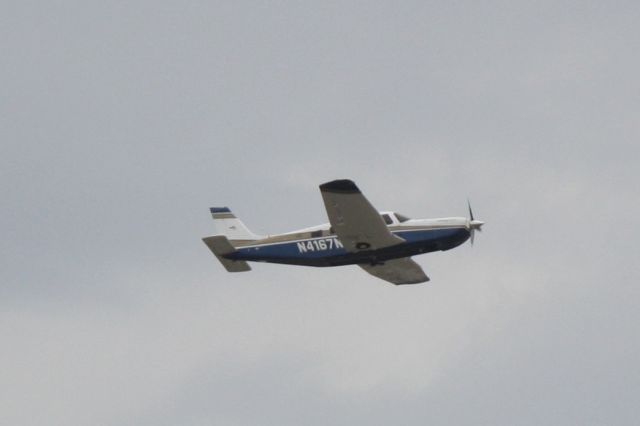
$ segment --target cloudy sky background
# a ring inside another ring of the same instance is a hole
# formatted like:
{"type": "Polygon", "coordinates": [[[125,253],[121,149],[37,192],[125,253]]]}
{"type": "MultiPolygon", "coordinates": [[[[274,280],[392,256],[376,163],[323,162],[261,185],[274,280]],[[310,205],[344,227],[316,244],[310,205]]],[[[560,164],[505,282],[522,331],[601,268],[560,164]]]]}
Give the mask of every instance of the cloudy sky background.
{"type": "Polygon", "coordinates": [[[0,194],[2,201],[0,252],[0,423],[19,425],[457,424],[461,425],[636,424],[640,413],[640,323],[637,250],[640,112],[640,5],[636,2],[234,2],[25,2],[4,3],[0,15],[0,194]],[[393,287],[353,267],[321,269],[258,264],[250,274],[227,274],[199,239],[214,232],[207,207],[228,205],[257,233],[278,233],[327,221],[317,185],[333,178],[353,178],[375,206],[415,217],[465,216],[468,196],[478,218],[488,222],[474,245],[416,258],[433,280],[426,285],[393,287]]]}

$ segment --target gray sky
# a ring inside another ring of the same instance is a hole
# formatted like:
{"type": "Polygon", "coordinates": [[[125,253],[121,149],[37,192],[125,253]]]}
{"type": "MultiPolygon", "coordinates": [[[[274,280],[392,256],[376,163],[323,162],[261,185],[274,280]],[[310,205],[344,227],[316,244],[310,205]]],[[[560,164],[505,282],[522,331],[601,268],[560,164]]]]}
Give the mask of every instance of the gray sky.
{"type": "Polygon", "coordinates": [[[637,2],[214,2],[23,2],[4,4],[0,16],[0,195],[2,199],[0,258],[0,424],[61,425],[433,424],[442,425],[636,424],[640,413],[640,323],[637,251],[640,112],[640,7],[637,2]],[[477,217],[488,223],[474,245],[416,258],[433,280],[424,286],[393,287],[353,267],[319,269],[260,264],[247,274],[227,274],[199,239],[214,232],[207,207],[229,205],[255,232],[276,233],[327,221],[317,185],[333,178],[353,178],[376,207],[419,217],[466,215],[466,198],[470,196],[477,217]]]}

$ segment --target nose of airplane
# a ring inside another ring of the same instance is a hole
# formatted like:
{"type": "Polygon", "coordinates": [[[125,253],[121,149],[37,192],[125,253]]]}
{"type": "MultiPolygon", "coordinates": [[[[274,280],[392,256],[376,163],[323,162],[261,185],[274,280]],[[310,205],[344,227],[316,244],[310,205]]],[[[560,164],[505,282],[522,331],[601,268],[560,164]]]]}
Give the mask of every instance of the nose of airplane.
{"type": "Polygon", "coordinates": [[[475,230],[476,232],[476,230],[481,232],[483,230],[481,228],[484,223],[483,221],[475,220],[476,219],[472,219],[468,221],[468,228],[470,232],[470,239],[472,246],[474,242],[475,230]]]}
{"type": "Polygon", "coordinates": [[[471,220],[469,223],[470,228],[472,229],[476,229],[480,231],[481,231],[481,228],[484,223],[483,221],[475,220],[471,220]]]}
{"type": "Polygon", "coordinates": [[[473,246],[475,231],[476,230],[481,231],[481,228],[484,223],[484,222],[476,220],[475,221],[469,200],[467,200],[468,202],[469,217],[468,224],[468,228],[470,232],[470,241],[473,246]]]}

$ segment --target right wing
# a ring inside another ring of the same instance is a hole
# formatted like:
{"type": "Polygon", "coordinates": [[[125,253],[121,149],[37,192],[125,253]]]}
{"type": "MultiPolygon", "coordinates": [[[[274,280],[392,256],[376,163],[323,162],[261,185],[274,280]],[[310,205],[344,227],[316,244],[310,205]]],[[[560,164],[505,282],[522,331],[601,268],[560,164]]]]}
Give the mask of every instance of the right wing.
{"type": "Polygon", "coordinates": [[[385,261],[383,264],[378,265],[362,264],[357,265],[372,275],[396,285],[407,284],[415,284],[429,281],[429,278],[418,264],[408,257],[385,261]]]}
{"type": "Polygon", "coordinates": [[[321,193],[330,222],[337,236],[348,251],[353,252],[361,250],[374,250],[399,244],[405,241],[391,233],[378,212],[363,195],[352,180],[335,180],[320,185],[321,193]]]}

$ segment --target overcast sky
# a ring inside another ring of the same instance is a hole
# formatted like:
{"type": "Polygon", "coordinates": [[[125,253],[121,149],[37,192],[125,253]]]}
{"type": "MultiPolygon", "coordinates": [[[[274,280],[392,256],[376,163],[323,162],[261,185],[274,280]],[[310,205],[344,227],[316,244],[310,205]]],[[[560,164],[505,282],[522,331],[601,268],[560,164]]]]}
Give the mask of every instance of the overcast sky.
{"type": "Polygon", "coordinates": [[[2,202],[0,250],[0,423],[10,425],[354,425],[421,424],[444,425],[636,424],[640,415],[640,291],[638,283],[640,116],[640,6],[638,2],[463,2],[138,2],[22,1],[3,4],[0,16],[0,195],[2,202]],[[336,178],[353,178],[376,207],[415,217],[464,216],[469,196],[477,218],[488,222],[473,246],[416,257],[432,280],[424,285],[395,287],[354,267],[312,268],[257,264],[250,273],[228,274],[199,239],[214,233],[209,206],[229,206],[256,233],[273,234],[328,221],[317,185],[336,178]]]}

